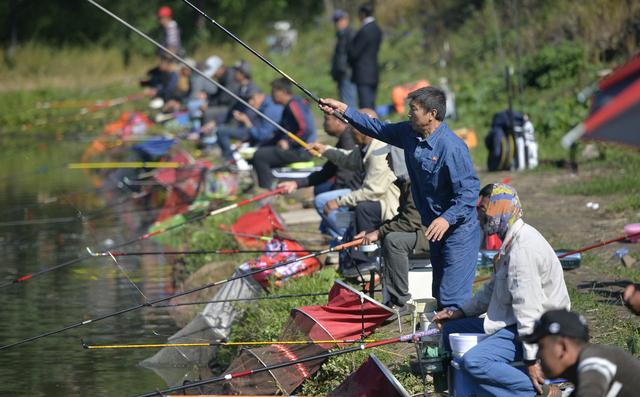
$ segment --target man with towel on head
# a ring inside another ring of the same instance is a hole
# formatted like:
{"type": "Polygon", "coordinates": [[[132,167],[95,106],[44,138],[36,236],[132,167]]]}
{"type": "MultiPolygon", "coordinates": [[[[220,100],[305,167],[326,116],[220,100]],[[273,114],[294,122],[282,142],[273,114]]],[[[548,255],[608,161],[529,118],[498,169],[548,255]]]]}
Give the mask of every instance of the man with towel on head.
{"type": "Polygon", "coordinates": [[[478,387],[480,395],[504,396],[520,396],[549,395],[548,389],[543,393],[544,378],[540,365],[536,360],[536,345],[523,343],[517,338],[532,333],[535,321],[545,312],[554,309],[569,309],[570,302],[560,262],[554,250],[539,232],[522,220],[522,208],[516,190],[509,185],[499,183],[483,187],[478,212],[481,227],[486,234],[498,234],[504,243],[494,258],[494,272],[491,279],[469,300],[456,309],[444,309],[436,314],[432,319],[443,327],[443,339],[445,350],[451,351],[449,335],[453,333],[484,333],[490,335],[464,354],[461,360],[461,370],[465,371],[478,387]],[[526,373],[510,364],[522,360],[526,363],[526,373]],[[486,318],[477,317],[485,312],[486,318]]]}

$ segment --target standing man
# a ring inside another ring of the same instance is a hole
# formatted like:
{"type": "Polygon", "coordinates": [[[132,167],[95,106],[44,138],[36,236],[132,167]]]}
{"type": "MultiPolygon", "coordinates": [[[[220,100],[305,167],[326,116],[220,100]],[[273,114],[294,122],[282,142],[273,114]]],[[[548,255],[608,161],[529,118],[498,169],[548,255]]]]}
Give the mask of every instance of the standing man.
{"type": "Polygon", "coordinates": [[[375,102],[379,77],[378,54],[382,38],[382,32],[377,24],[373,15],[373,6],[370,4],[363,4],[359,9],[359,15],[362,25],[354,37],[348,51],[348,61],[353,71],[352,80],[357,85],[358,99],[358,107],[375,109],[375,102]]]}
{"type": "MultiPolygon", "coordinates": [[[[172,17],[172,11],[170,7],[166,6],[163,6],[158,9],[157,14],[158,22],[163,30],[163,34],[160,41],[160,44],[169,49],[173,53],[183,57],[184,53],[181,43],[180,31],[176,21],[172,17]]],[[[159,49],[161,56],[163,51],[159,49]]]]}
{"type": "MultiPolygon", "coordinates": [[[[279,123],[284,129],[296,135],[305,142],[312,142],[316,140],[316,133],[313,116],[308,102],[297,96],[293,95],[291,82],[284,78],[279,78],[272,81],[271,86],[271,95],[274,103],[284,106],[282,117],[279,123]]],[[[279,131],[275,131],[273,139],[257,150],[253,158],[253,163],[260,188],[269,189],[273,188],[273,179],[271,168],[284,166],[294,162],[307,161],[311,158],[309,153],[296,142],[279,131]]]]}
{"type": "Polygon", "coordinates": [[[334,99],[321,99],[320,108],[326,112],[342,112],[353,127],[366,134],[404,150],[406,163],[411,181],[411,191],[423,225],[427,227],[425,237],[429,241],[433,275],[432,291],[440,307],[458,307],[472,296],[472,284],[475,277],[476,264],[480,243],[480,230],[476,212],[476,203],[479,192],[479,184],[468,149],[464,142],[453,133],[443,121],[446,111],[446,98],[442,91],[434,87],[424,87],[410,93],[407,98],[410,102],[409,121],[391,124],[370,117],[334,99]]]}
{"type": "Polygon", "coordinates": [[[339,97],[341,101],[350,106],[356,106],[356,85],[351,81],[352,75],[351,68],[348,61],[348,52],[351,41],[353,37],[353,33],[349,21],[349,16],[344,10],[336,10],[332,18],[335,26],[336,34],[336,45],[332,59],[331,72],[332,79],[337,83],[339,97]]]}

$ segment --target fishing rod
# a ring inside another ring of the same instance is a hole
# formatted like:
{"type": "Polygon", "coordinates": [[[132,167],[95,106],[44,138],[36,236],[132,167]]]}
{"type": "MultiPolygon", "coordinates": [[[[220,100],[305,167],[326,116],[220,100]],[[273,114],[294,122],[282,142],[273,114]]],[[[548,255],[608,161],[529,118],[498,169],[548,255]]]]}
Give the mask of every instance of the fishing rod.
{"type": "Polygon", "coordinates": [[[313,155],[317,157],[321,157],[320,153],[313,149],[304,141],[296,135],[285,129],[278,123],[253,106],[223,85],[206,75],[197,68],[189,64],[181,57],[171,51],[167,48],[151,38],[146,34],[107,9],[93,0],[86,0],[91,4],[153,44],[158,48],[162,50],[176,60],[187,67],[200,76],[251,110],[273,126],[279,131],[283,133],[308,151],[313,155]]]}
{"type": "Polygon", "coordinates": [[[182,164],[175,162],[87,162],[85,163],[71,163],[67,164],[67,169],[112,169],[135,168],[133,169],[142,168],[181,168],[182,164]]]}
{"type": "MultiPolygon", "coordinates": [[[[596,244],[588,246],[572,251],[564,253],[557,255],[558,258],[561,259],[571,255],[588,251],[597,248],[608,245],[613,243],[627,240],[635,237],[640,236],[640,232],[635,232],[637,233],[628,234],[596,244]]],[[[474,280],[474,284],[475,284],[489,280],[492,276],[490,275],[488,276],[479,277],[474,280]]]]}
{"type": "MultiPolygon", "coordinates": [[[[201,215],[177,224],[161,228],[116,245],[111,249],[117,249],[143,241],[149,238],[184,226],[204,219],[213,216],[238,208],[253,202],[261,200],[268,197],[282,193],[283,189],[275,189],[232,204],[218,209],[213,210],[201,215]]],[[[45,274],[73,264],[78,263],[86,259],[94,257],[91,249],[87,246],[87,254],[52,267],[42,269],[34,273],[30,273],[0,284],[0,289],[15,284],[22,283],[33,278],[41,276],[45,274]]]]}
{"type": "Polygon", "coordinates": [[[152,251],[130,252],[115,252],[111,251],[101,252],[93,252],[87,246],[87,250],[93,257],[110,256],[112,255],[116,257],[125,256],[136,256],[159,255],[208,255],[210,254],[219,255],[249,253],[299,253],[304,252],[308,253],[312,251],[308,250],[302,249],[267,249],[263,250],[255,249],[226,249],[204,250],[171,251],[152,251]]]}
{"type": "Polygon", "coordinates": [[[332,252],[336,252],[362,244],[362,238],[349,242],[288,261],[278,263],[268,267],[247,272],[185,291],[165,297],[152,300],[123,309],[91,319],[77,322],[52,331],[50,331],[15,342],[6,345],[0,346],[0,350],[4,350],[49,336],[57,334],[120,315],[147,307],[179,297],[187,295],[223,284],[236,280],[241,279],[266,271],[301,261],[332,252]]]}
{"type": "Polygon", "coordinates": [[[373,339],[349,339],[345,340],[306,340],[284,341],[228,341],[222,340],[211,342],[177,343],[140,344],[126,344],[104,345],[88,345],[82,341],[82,348],[89,350],[126,349],[139,349],[154,348],[177,347],[205,347],[228,346],[245,346],[282,345],[308,345],[331,344],[342,344],[367,343],[377,342],[379,340],[373,339]]]}
{"type": "Polygon", "coordinates": [[[128,102],[141,100],[148,96],[143,92],[141,93],[136,93],[125,96],[103,100],[66,100],[43,102],[37,103],[36,108],[39,109],[57,109],[80,108],[109,107],[116,106],[128,102]]]}
{"type": "Polygon", "coordinates": [[[176,303],[172,304],[154,305],[153,308],[163,308],[185,306],[197,305],[201,304],[220,303],[244,302],[264,300],[269,300],[284,299],[304,297],[311,297],[326,296],[329,293],[323,292],[321,293],[308,293],[294,294],[272,295],[261,296],[257,297],[245,298],[237,298],[217,300],[197,301],[176,303]]]}
{"type": "MultiPolygon", "coordinates": [[[[282,76],[301,90],[315,102],[320,104],[321,100],[318,96],[314,94],[300,83],[295,80],[279,68],[272,62],[256,50],[250,46],[233,33],[219,23],[211,17],[188,0],[182,0],[203,17],[209,21],[258,58],[265,63],[282,76]]],[[[346,124],[349,124],[347,120],[343,114],[335,110],[334,110],[332,114],[346,124]]]]}
{"type": "Polygon", "coordinates": [[[431,329],[401,336],[367,343],[363,343],[356,346],[330,351],[323,353],[271,365],[266,365],[263,367],[231,373],[183,385],[138,395],[135,397],[141,397],[164,396],[170,393],[210,384],[234,379],[263,372],[305,363],[311,361],[315,361],[344,354],[402,342],[412,342],[420,338],[437,334],[441,331],[435,329],[431,329]]]}
{"type": "MultiPolygon", "coordinates": [[[[272,295],[263,296],[248,298],[238,298],[218,300],[197,301],[177,303],[173,304],[154,305],[153,308],[163,308],[185,306],[214,303],[224,303],[252,301],[267,300],[283,299],[304,297],[308,297],[327,296],[326,292],[321,293],[310,293],[294,294],[272,295]]],[[[382,290],[374,290],[374,292],[382,292],[382,290]]]]}

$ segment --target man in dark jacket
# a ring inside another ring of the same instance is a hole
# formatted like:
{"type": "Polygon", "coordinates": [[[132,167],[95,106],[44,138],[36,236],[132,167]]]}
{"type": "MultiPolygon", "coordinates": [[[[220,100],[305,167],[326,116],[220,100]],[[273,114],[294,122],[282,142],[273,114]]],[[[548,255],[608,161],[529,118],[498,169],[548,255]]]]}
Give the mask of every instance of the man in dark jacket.
{"type": "Polygon", "coordinates": [[[357,85],[358,99],[358,106],[361,108],[368,108],[375,109],[375,102],[379,77],[378,54],[382,38],[382,33],[373,16],[373,7],[369,4],[363,4],[359,10],[359,15],[362,25],[360,29],[355,35],[348,50],[348,60],[353,72],[352,81],[357,85]]]}
{"type": "MultiPolygon", "coordinates": [[[[316,138],[316,132],[312,113],[308,102],[293,94],[291,82],[284,78],[279,78],[271,82],[272,96],[273,102],[285,106],[279,123],[285,130],[292,133],[305,142],[314,142],[316,138]]],[[[306,161],[310,160],[310,154],[296,142],[280,131],[275,131],[273,139],[266,143],[255,152],[253,159],[253,164],[257,175],[259,187],[265,189],[271,189],[273,184],[273,177],[271,173],[271,168],[284,166],[294,162],[306,161]]]]}
{"type": "Polygon", "coordinates": [[[339,96],[342,102],[346,103],[350,106],[356,106],[356,85],[351,81],[352,73],[348,61],[348,50],[353,37],[353,33],[349,23],[349,16],[344,10],[336,10],[332,16],[336,31],[336,44],[332,60],[331,71],[331,75],[333,79],[337,84],[339,96]]]}
{"type": "Polygon", "coordinates": [[[422,224],[420,214],[415,205],[411,192],[411,182],[404,161],[404,154],[398,148],[392,148],[389,155],[390,165],[397,177],[395,184],[399,187],[400,191],[398,214],[391,219],[382,223],[376,231],[358,233],[355,238],[364,237],[363,244],[371,244],[378,241],[382,241],[382,254],[384,261],[382,269],[384,288],[388,296],[387,306],[396,308],[401,315],[409,312],[405,305],[411,297],[408,284],[408,275],[409,265],[408,256],[412,253],[425,253],[429,251],[428,242],[424,236],[426,228],[422,224]]]}
{"type": "MultiPolygon", "coordinates": [[[[333,180],[332,184],[322,192],[315,192],[314,204],[317,211],[322,217],[324,207],[327,202],[350,192],[361,188],[363,179],[364,170],[355,171],[342,167],[338,167],[334,162],[326,161],[321,170],[311,173],[307,178],[297,181],[288,181],[280,183],[278,186],[284,188],[286,193],[289,194],[300,188],[312,186],[318,187],[333,180]]],[[[356,148],[356,145],[352,128],[333,115],[324,114],[324,129],[327,134],[338,138],[336,148],[340,149],[351,150],[356,148]]],[[[323,233],[327,233],[328,226],[324,220],[320,225],[320,229],[323,233]]]]}

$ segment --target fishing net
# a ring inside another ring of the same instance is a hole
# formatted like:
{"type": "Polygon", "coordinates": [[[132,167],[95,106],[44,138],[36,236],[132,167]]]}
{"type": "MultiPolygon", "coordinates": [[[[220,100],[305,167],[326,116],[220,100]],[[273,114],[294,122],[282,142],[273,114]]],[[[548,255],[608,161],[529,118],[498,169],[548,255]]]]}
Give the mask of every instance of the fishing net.
{"type": "MultiPolygon", "coordinates": [[[[237,305],[232,302],[208,303],[203,311],[183,328],[168,339],[168,343],[183,343],[206,342],[228,338],[231,326],[234,320],[241,312],[237,305]]],[[[142,366],[154,369],[160,367],[181,367],[206,366],[216,353],[216,347],[167,347],[162,349],[153,356],[141,362],[142,366]]],[[[219,300],[240,299],[256,297],[261,293],[262,289],[251,277],[244,277],[224,284],[217,292],[212,300],[219,300]]],[[[236,270],[232,276],[240,275],[242,271],[236,270]]]]}
{"type": "MultiPolygon", "coordinates": [[[[293,309],[290,317],[284,327],[279,339],[283,343],[243,350],[224,373],[232,373],[255,369],[320,354],[341,344],[335,342],[301,345],[287,345],[286,341],[312,340],[317,341],[355,340],[361,338],[363,328],[365,336],[369,335],[387,318],[393,313],[391,309],[358,291],[337,279],[329,293],[327,304],[322,306],[307,306],[293,309]]],[[[325,360],[319,359],[302,364],[298,364],[234,379],[227,382],[206,387],[203,391],[207,393],[242,394],[260,394],[265,395],[281,393],[290,394],[301,385],[303,381],[314,374],[325,360]]]]}
{"type": "Polygon", "coordinates": [[[380,396],[391,397],[409,397],[410,395],[393,375],[374,354],[370,354],[368,359],[354,372],[347,377],[336,389],[330,392],[328,396],[335,397],[376,397],[380,396]]]}
{"type": "Polygon", "coordinates": [[[266,204],[257,210],[251,211],[241,215],[231,227],[231,231],[236,233],[235,238],[240,246],[247,249],[260,249],[263,241],[253,238],[242,236],[244,234],[259,236],[271,236],[276,230],[285,230],[284,222],[281,218],[269,204],[266,204]]]}

